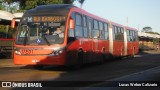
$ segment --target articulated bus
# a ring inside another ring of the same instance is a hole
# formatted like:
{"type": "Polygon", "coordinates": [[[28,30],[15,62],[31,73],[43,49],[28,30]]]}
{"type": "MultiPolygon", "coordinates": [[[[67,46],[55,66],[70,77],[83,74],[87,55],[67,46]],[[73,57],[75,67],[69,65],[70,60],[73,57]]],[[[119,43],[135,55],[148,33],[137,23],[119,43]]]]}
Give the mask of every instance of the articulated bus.
{"type": "Polygon", "coordinates": [[[138,53],[138,49],[137,30],[132,28],[115,23],[91,14],[83,10],[72,5],[61,4],[59,5],[43,5],[27,11],[23,16],[19,24],[15,41],[14,62],[16,64],[22,64],[38,66],[47,65],[80,65],[88,63],[107,60],[111,56],[119,57],[124,56],[133,55],[138,53]]]}

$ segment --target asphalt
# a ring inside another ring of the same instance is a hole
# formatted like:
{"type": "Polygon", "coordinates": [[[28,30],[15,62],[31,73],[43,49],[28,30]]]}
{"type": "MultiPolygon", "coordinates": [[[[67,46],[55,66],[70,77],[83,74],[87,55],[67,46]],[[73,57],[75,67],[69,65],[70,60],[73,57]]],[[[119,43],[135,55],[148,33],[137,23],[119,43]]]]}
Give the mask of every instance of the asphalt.
{"type": "Polygon", "coordinates": [[[23,66],[26,66],[24,65],[15,65],[13,59],[0,59],[0,68],[5,68],[10,67],[19,68],[23,66]]]}
{"type": "MultiPolygon", "coordinates": [[[[137,78],[136,81],[140,81],[139,80],[143,81],[144,80],[145,82],[146,78],[148,80],[160,80],[159,74],[160,72],[160,66],[158,67],[152,68],[144,71],[138,72],[131,74],[116,78],[110,80],[111,82],[112,80],[114,84],[114,81],[132,81],[136,79],[134,78],[137,78]],[[139,77],[143,77],[144,78],[139,78],[139,77]]],[[[160,90],[159,88],[148,88],[150,89],[146,88],[141,88],[137,87],[133,88],[127,87],[117,87],[119,86],[113,87],[104,87],[108,85],[108,81],[106,79],[106,82],[101,83],[93,85],[86,87],[84,87],[76,89],[77,90],[125,90],[123,89],[132,90],[160,90]]],[[[14,63],[13,59],[0,59],[0,67],[1,69],[9,67],[10,69],[10,67],[15,68],[20,68],[24,66],[25,65],[14,65],[14,63]]],[[[160,55],[160,50],[159,52],[152,50],[148,51],[144,51],[139,53],[139,56],[144,55],[144,56],[149,54],[160,55]]],[[[61,89],[64,90],[66,89],[61,89]]],[[[136,56],[138,56],[137,54],[136,56]]],[[[52,88],[51,90],[53,90],[52,88]]]]}
{"type": "Polygon", "coordinates": [[[128,90],[160,90],[160,82],[159,84],[160,75],[159,77],[160,71],[160,66],[153,68],[143,71],[135,73],[121,77],[110,80],[106,80],[106,82],[100,83],[86,87],[83,87],[76,90],[125,90],[123,89],[128,90]],[[152,85],[154,84],[155,86],[142,86],[145,84],[152,84],[152,85]],[[127,84],[130,86],[118,86],[121,84],[127,84]],[[141,86],[135,86],[139,84],[141,86]],[[131,83],[134,84],[132,87],[131,83]]]}

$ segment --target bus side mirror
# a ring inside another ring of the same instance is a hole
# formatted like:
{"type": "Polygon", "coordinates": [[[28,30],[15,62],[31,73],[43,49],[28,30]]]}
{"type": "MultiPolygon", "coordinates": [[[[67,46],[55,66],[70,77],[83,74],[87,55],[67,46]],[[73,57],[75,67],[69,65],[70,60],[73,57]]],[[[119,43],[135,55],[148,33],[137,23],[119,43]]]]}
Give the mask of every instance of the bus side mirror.
{"type": "Polygon", "coordinates": [[[73,19],[70,19],[69,23],[69,27],[70,29],[74,29],[74,24],[75,24],[73,19]]]}
{"type": "Polygon", "coordinates": [[[16,23],[15,19],[12,19],[11,24],[11,28],[15,28],[15,23],[16,23]]]}

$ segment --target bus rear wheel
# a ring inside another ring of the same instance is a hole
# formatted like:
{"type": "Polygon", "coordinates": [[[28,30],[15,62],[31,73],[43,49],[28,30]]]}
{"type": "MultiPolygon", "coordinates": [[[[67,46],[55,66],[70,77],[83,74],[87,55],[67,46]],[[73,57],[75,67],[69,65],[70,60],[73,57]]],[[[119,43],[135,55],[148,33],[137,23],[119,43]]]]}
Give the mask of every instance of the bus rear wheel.
{"type": "Polygon", "coordinates": [[[131,57],[135,57],[136,51],[135,47],[133,50],[132,56],[131,54],[131,57]]]}

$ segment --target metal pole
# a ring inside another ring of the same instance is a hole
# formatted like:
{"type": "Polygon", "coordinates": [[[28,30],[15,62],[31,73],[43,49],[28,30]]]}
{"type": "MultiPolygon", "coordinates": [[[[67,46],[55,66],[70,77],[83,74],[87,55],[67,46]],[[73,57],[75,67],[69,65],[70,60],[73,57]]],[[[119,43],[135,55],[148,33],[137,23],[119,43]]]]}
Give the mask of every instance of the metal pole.
{"type": "Polygon", "coordinates": [[[128,26],[128,15],[126,18],[126,26],[128,26]]]}
{"type": "Polygon", "coordinates": [[[14,48],[14,40],[13,39],[12,44],[11,48],[12,47],[11,53],[11,57],[13,60],[14,48]]]}

